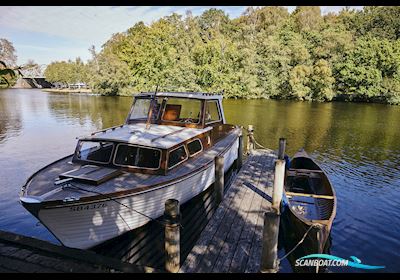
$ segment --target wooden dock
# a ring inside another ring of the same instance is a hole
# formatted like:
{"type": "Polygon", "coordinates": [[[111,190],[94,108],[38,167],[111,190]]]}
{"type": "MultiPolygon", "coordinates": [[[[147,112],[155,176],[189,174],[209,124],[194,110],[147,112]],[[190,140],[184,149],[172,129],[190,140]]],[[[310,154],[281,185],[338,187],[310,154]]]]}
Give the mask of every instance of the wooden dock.
{"type": "Polygon", "coordinates": [[[7,272],[15,272],[30,273],[35,272],[46,273],[69,272],[97,273],[116,272],[157,272],[152,269],[122,262],[118,259],[114,259],[102,256],[86,250],[72,249],[52,244],[48,242],[8,232],[0,231],[0,273],[7,272]]]}
{"type": "Polygon", "coordinates": [[[255,273],[260,271],[264,215],[267,208],[271,206],[274,171],[274,161],[277,157],[273,150],[252,150],[249,156],[234,181],[226,192],[224,198],[187,257],[180,269],[181,273],[210,272],[220,272],[255,273]]]}

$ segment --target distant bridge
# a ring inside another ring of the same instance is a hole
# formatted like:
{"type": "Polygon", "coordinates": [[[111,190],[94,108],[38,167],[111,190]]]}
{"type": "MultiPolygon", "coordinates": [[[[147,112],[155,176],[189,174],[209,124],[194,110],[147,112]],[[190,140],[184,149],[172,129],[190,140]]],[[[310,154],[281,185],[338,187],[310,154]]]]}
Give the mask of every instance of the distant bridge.
{"type": "Polygon", "coordinates": [[[47,66],[46,64],[42,64],[34,67],[28,68],[21,70],[20,71],[22,75],[18,79],[16,83],[13,87],[14,88],[49,88],[53,86],[50,82],[46,81],[44,76],[44,72],[47,66]]]}
{"type": "Polygon", "coordinates": [[[51,88],[52,86],[53,85],[49,82],[44,79],[46,78],[41,77],[37,78],[33,78],[20,77],[17,81],[13,88],[27,88],[25,89],[34,88],[51,88]]]}
{"type": "Polygon", "coordinates": [[[23,77],[26,78],[31,78],[35,79],[40,78],[44,79],[44,72],[47,66],[47,64],[43,64],[39,65],[35,66],[37,67],[33,67],[21,70],[19,71],[21,72],[23,77]]]}

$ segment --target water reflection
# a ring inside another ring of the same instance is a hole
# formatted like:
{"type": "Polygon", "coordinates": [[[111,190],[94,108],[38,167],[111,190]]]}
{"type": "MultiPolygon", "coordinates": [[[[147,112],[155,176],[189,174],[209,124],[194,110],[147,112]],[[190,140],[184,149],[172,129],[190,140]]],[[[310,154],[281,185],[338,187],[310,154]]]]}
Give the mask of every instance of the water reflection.
{"type": "MultiPolygon", "coordinates": [[[[338,199],[337,214],[331,233],[333,241],[330,253],[346,259],[353,254],[367,264],[387,266],[385,271],[397,271],[400,260],[400,242],[398,236],[400,229],[399,203],[400,199],[400,107],[376,104],[331,103],[315,103],[263,100],[223,100],[227,122],[246,126],[253,123],[255,130],[255,138],[264,146],[277,149],[279,137],[287,137],[287,153],[292,156],[299,147],[304,147],[326,171],[334,186],[338,199]]],[[[36,226],[36,220],[18,204],[18,193],[22,184],[33,172],[47,164],[73,151],[76,143],[76,136],[88,134],[95,130],[113,126],[123,123],[128,113],[132,99],[127,97],[104,97],[94,96],[44,93],[39,90],[0,90],[0,193],[0,228],[56,242],[43,226],[36,226]]],[[[365,272],[359,269],[341,268],[340,271],[365,272]]]]}
{"type": "Polygon", "coordinates": [[[72,121],[77,121],[80,125],[84,125],[88,120],[99,129],[105,128],[124,123],[130,108],[133,99],[129,97],[104,97],[93,95],[82,95],[60,94],[49,94],[48,99],[48,106],[51,112],[51,114],[56,120],[69,122],[72,121]]]}
{"type": "Polygon", "coordinates": [[[255,128],[255,137],[261,142],[269,147],[277,148],[277,136],[287,137],[288,151],[292,155],[300,146],[309,151],[317,150],[334,152],[337,156],[350,153],[357,160],[362,160],[361,156],[381,160],[385,160],[394,153],[399,152],[399,146],[400,126],[398,120],[400,113],[400,107],[377,104],[321,103],[314,103],[283,101],[261,100],[251,100],[247,101],[237,100],[224,100],[224,107],[227,120],[245,126],[252,123],[255,128]]]}
{"type": "Polygon", "coordinates": [[[21,112],[18,107],[18,99],[14,98],[9,98],[9,96],[4,94],[0,94],[0,143],[6,140],[7,137],[17,136],[20,131],[22,127],[21,120],[21,112]]]}

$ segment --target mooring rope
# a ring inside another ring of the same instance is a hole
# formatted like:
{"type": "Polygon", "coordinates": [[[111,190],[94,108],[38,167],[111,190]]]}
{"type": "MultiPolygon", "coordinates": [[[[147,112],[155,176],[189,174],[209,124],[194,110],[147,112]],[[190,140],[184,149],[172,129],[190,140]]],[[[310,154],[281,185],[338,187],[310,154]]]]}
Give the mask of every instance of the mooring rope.
{"type": "Polygon", "coordinates": [[[270,150],[269,149],[260,144],[255,140],[254,136],[251,137],[253,142],[260,147],[264,149],[270,150]]]}
{"type": "Polygon", "coordinates": [[[310,230],[314,227],[318,227],[317,225],[313,224],[311,224],[311,225],[305,233],[300,241],[286,254],[281,258],[277,260],[279,261],[279,262],[284,259],[294,251],[305,239],[310,230]]]}
{"type": "Polygon", "coordinates": [[[245,128],[244,129],[246,130],[251,139],[250,138],[251,142],[252,142],[258,146],[263,149],[269,150],[271,150],[265,147],[255,140],[254,136],[253,134],[249,134],[250,133],[249,129],[245,128]]]}
{"type": "MultiPolygon", "coordinates": [[[[68,181],[67,185],[63,186],[63,188],[68,188],[77,189],[83,191],[94,193],[105,197],[127,208],[149,219],[152,221],[154,221],[159,224],[163,226],[165,226],[165,223],[161,222],[160,221],[149,216],[145,214],[140,212],[129,206],[124,204],[125,203],[120,202],[112,197],[102,193],[96,191],[84,189],[69,182],[68,181]]],[[[123,219],[121,215],[120,216],[122,219],[128,226],[130,228],[126,221],[123,219]]]]}

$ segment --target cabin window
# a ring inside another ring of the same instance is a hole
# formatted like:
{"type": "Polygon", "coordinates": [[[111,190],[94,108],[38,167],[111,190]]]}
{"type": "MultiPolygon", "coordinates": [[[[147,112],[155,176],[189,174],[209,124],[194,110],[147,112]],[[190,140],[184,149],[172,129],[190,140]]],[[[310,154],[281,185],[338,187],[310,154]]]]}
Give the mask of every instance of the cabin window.
{"type": "Polygon", "coordinates": [[[205,122],[206,124],[215,122],[219,122],[221,119],[220,113],[219,110],[218,101],[214,100],[212,101],[208,101],[207,100],[206,105],[205,122]]]}
{"type": "Polygon", "coordinates": [[[201,100],[194,99],[174,98],[168,98],[164,108],[164,111],[162,116],[162,120],[167,121],[177,122],[184,123],[199,123],[200,121],[201,104],[201,100]]]}
{"type": "Polygon", "coordinates": [[[168,163],[168,169],[170,169],[176,166],[186,160],[188,157],[185,147],[183,145],[169,152],[168,163]]]}
{"type": "Polygon", "coordinates": [[[111,155],[113,150],[114,144],[109,142],[85,141],[80,141],[78,145],[78,148],[76,153],[76,157],[81,160],[93,162],[104,163],[109,163],[111,158],[111,155]]]}
{"type": "Polygon", "coordinates": [[[160,167],[161,151],[157,149],[148,148],[131,145],[120,144],[117,146],[117,150],[115,154],[114,163],[115,165],[131,167],[151,169],[157,169],[160,167]]]}
{"type": "Polygon", "coordinates": [[[199,139],[195,139],[187,144],[187,146],[189,153],[190,156],[193,156],[197,154],[202,151],[202,144],[200,140],[199,139]]]}

